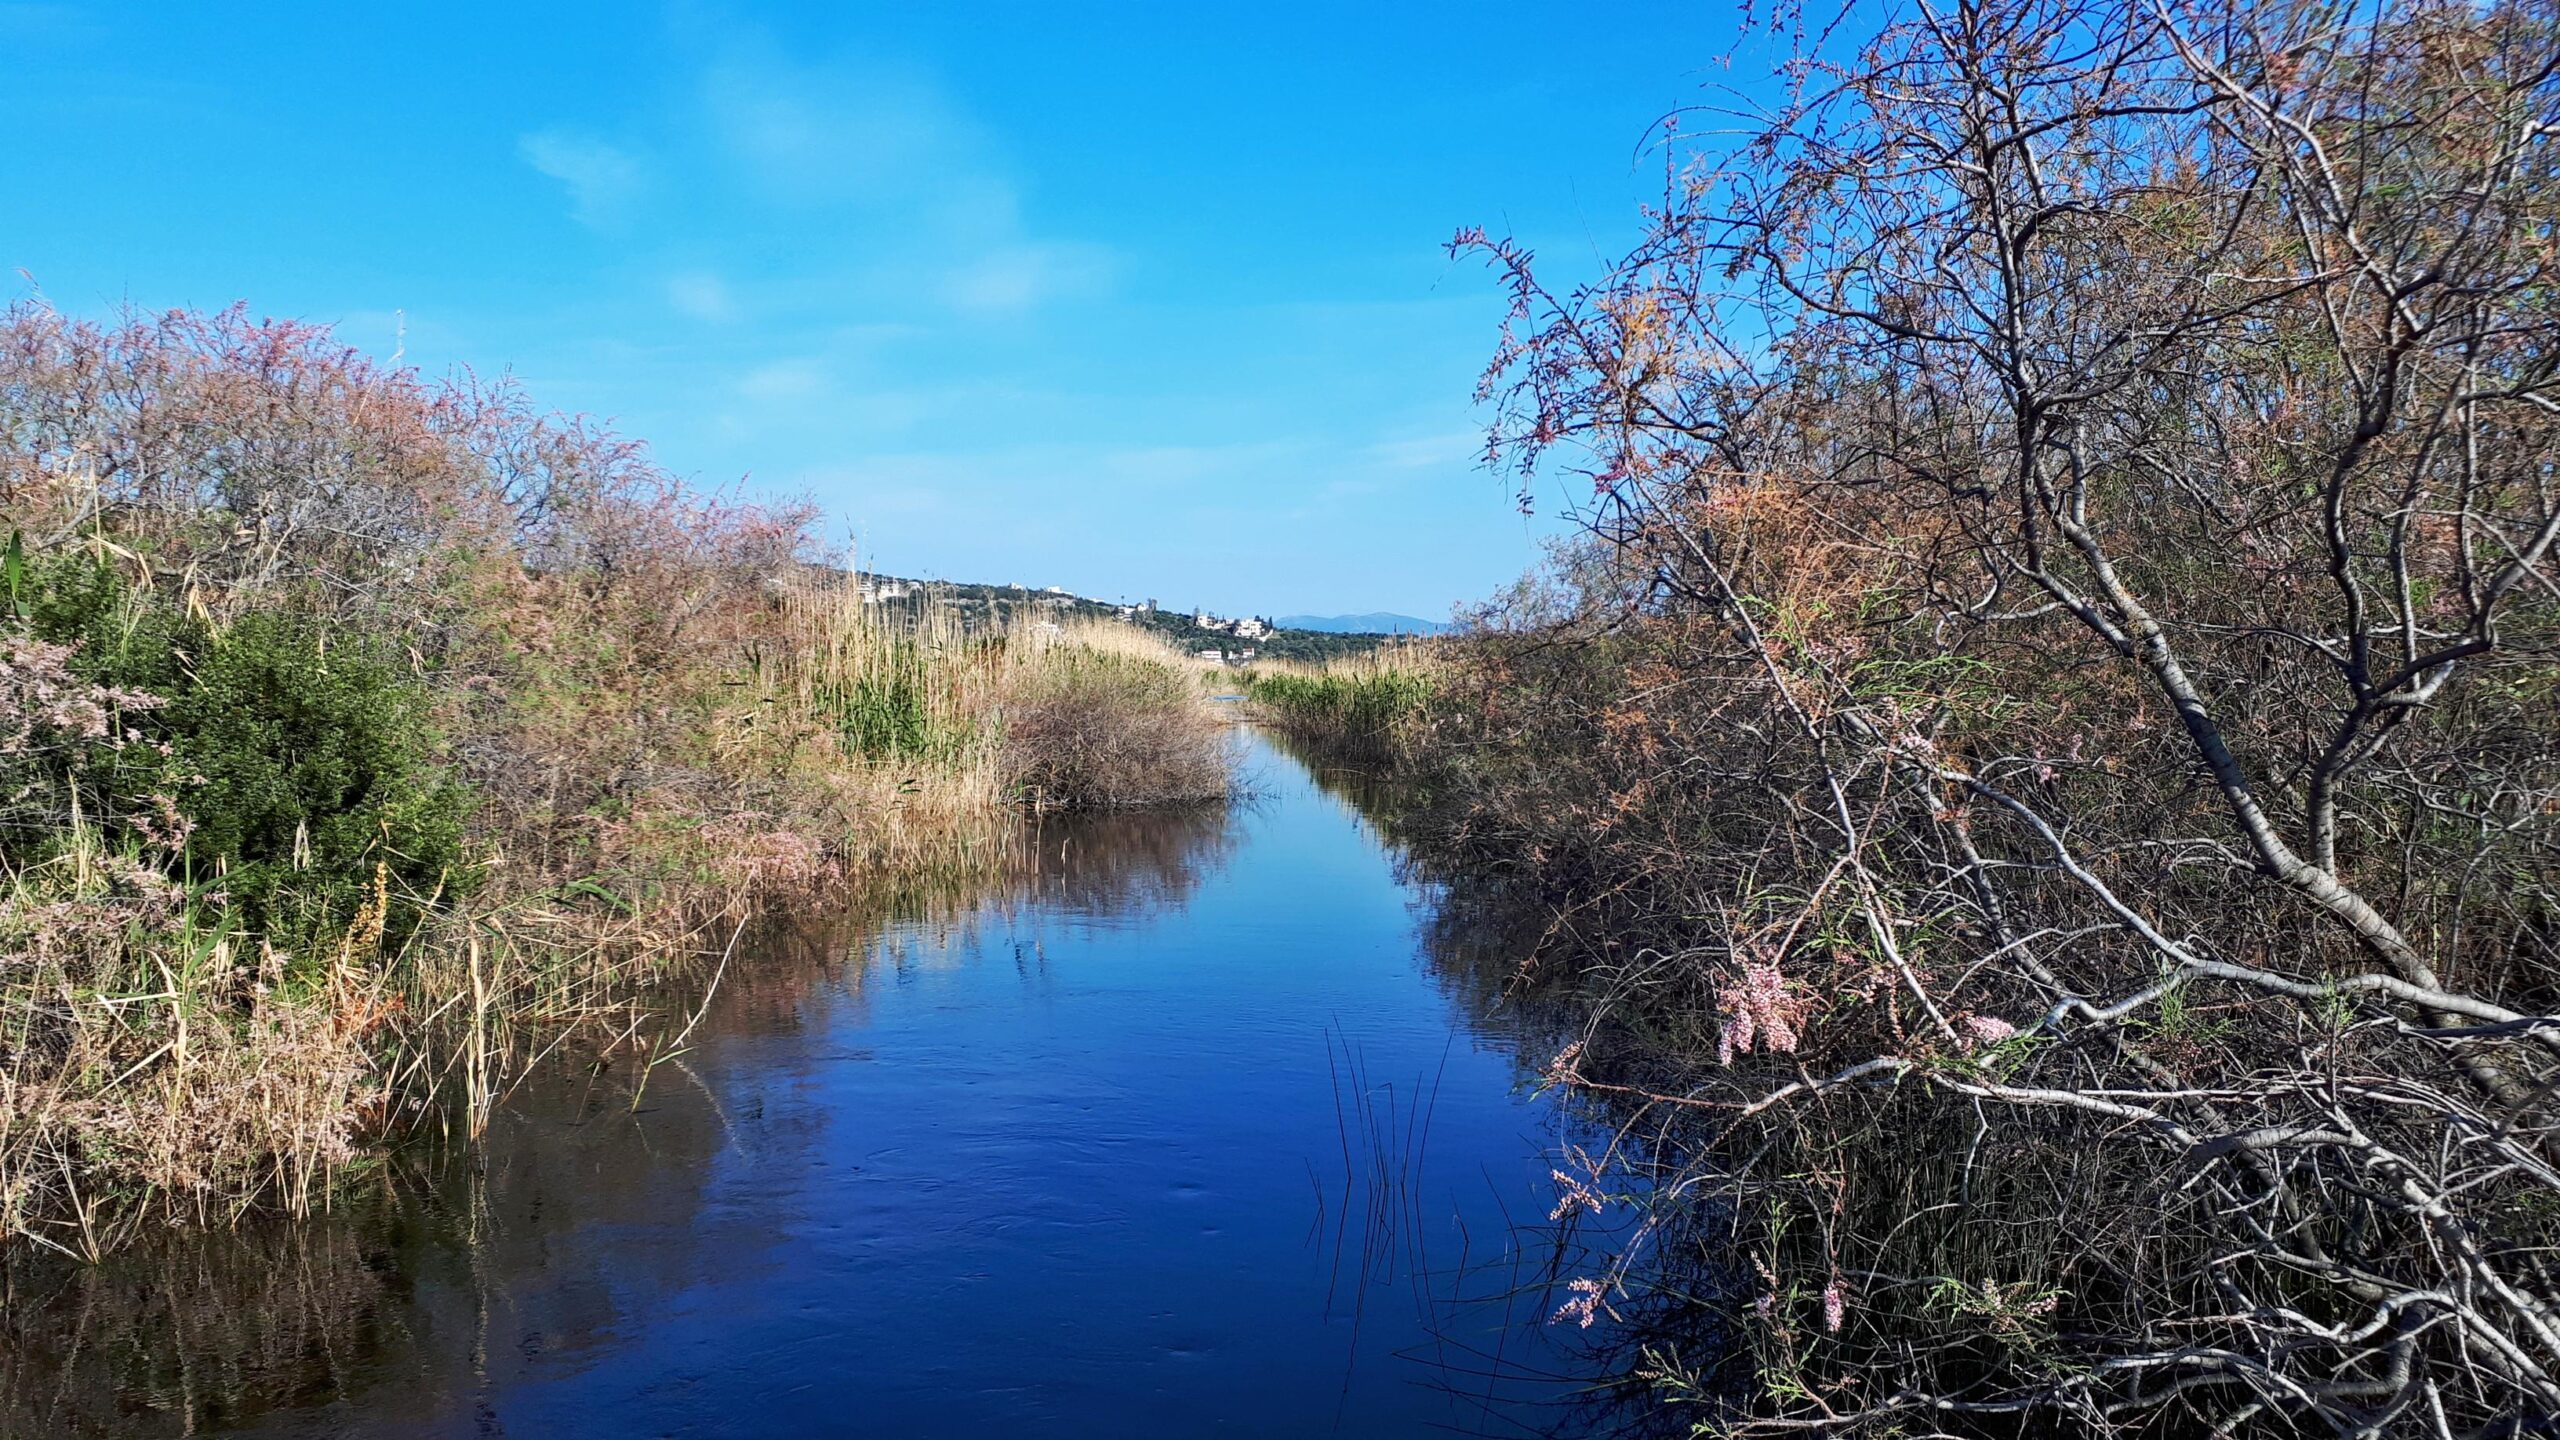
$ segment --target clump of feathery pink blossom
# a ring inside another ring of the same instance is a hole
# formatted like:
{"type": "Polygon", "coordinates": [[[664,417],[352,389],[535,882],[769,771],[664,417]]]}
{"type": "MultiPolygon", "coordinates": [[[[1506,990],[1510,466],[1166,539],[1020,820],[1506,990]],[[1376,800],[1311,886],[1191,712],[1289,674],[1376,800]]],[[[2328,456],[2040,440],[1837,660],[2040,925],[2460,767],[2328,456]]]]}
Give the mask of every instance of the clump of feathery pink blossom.
{"type": "Polygon", "coordinates": [[[1568,1282],[1569,1297],[1558,1309],[1552,1318],[1555,1323],[1573,1319],[1581,1328],[1588,1329],[1595,1323],[1602,1302],[1605,1288],[1600,1280],[1592,1278],[1578,1278],[1568,1282]]]}
{"type": "Polygon", "coordinates": [[[1560,1221],[1580,1213],[1599,1214],[1605,1207],[1605,1198],[1581,1179],[1560,1169],[1550,1171],[1560,1188],[1558,1203],[1549,1214],[1549,1221],[1560,1221]]]}
{"type": "Polygon", "coordinates": [[[138,691],[95,685],[80,678],[68,667],[75,647],[50,644],[22,636],[9,638],[0,653],[0,754],[26,754],[48,744],[105,740],[114,743],[115,719],[120,711],[156,708],[164,703],[160,698],[138,691]]]}
{"type": "MultiPolygon", "coordinates": [[[[1551,1222],[1563,1220],[1580,1213],[1599,1214],[1606,1208],[1607,1198],[1582,1176],[1556,1167],[1550,1174],[1560,1187],[1559,1200],[1549,1216],[1551,1222]]],[[[1600,1168],[1580,1146],[1567,1146],[1564,1154],[1594,1181],[1598,1178],[1600,1168]]]]}
{"type": "Polygon", "coordinates": [[[1569,1044],[1548,1062],[1541,1073],[1543,1083],[1550,1085],[1570,1085],[1580,1082],[1579,1063],[1585,1048],[1583,1041],[1576,1041],[1569,1044]]]}
{"type": "Polygon", "coordinates": [[[1736,1053],[1764,1047],[1769,1053],[1792,1053],[1798,1048],[1811,1003],[1793,988],[1774,964],[1746,962],[1737,982],[1718,989],[1718,1011],[1725,1017],[1719,1041],[1719,1063],[1730,1063],[1736,1053]]]}
{"type": "Polygon", "coordinates": [[[1957,1024],[1964,1032],[1971,1045],[1994,1045],[2014,1037],[2018,1032],[2014,1025],[2000,1017],[1976,1015],[1969,1012],[1958,1017],[1957,1024]]]}

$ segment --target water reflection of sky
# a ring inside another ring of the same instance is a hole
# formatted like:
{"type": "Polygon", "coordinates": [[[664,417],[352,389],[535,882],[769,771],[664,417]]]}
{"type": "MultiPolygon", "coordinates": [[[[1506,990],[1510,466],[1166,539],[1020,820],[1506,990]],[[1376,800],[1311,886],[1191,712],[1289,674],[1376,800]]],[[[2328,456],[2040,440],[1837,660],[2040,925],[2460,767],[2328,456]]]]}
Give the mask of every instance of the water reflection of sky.
{"type": "Polygon", "coordinates": [[[1553,1420],[1563,1389],[1522,1377],[1571,1369],[1543,1280],[1579,1272],[1543,1245],[1554,1117],[1521,1083],[1519,1036],[1482,1021],[1483,991],[1434,972],[1417,939],[1425,917],[1365,824],[1283,756],[1255,746],[1263,797],[1231,814],[1150,815],[1043,827],[1037,877],[959,917],[893,926],[851,951],[786,946],[733,973],[687,1056],[658,1070],[635,1113],[625,1077],[565,1072],[522,1092],[492,1140],[487,1176],[367,1185],[345,1212],[319,1225],[149,1247],[6,1309],[0,1414],[28,1433],[492,1436],[1525,1434],[1553,1420]]]}

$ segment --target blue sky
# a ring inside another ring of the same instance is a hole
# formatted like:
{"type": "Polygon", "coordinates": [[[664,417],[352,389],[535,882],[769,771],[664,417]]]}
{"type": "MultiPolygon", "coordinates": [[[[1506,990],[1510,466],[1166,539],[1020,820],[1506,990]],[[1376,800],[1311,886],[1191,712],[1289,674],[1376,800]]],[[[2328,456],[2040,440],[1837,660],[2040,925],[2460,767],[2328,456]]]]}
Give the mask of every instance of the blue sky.
{"type": "Polygon", "coordinates": [[[1265,613],[1391,609],[1435,618],[1526,569],[1551,519],[1519,516],[1508,483],[1475,467],[1481,420],[1469,397],[1503,311],[1491,278],[1439,249],[1465,223],[1522,236],[1566,273],[1622,246],[1658,174],[1637,148],[1659,115],[1727,82],[1733,11],[1717,4],[1473,5],[526,5],[0,4],[0,260],[67,311],[228,303],[334,323],[348,343],[426,366],[513,372],[545,405],[607,417],[701,483],[812,497],[878,568],[1265,613]]]}

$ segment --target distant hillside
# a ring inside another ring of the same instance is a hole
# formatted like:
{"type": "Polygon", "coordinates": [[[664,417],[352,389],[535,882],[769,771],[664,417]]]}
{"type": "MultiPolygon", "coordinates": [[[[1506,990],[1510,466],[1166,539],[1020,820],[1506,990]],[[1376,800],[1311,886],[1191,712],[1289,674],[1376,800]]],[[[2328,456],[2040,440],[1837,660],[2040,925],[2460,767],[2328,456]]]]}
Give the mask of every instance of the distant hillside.
{"type": "Polygon", "coordinates": [[[1271,622],[1281,627],[1265,633],[1240,633],[1240,618],[1209,616],[1207,625],[1196,623],[1197,611],[1134,607],[1118,601],[1076,595],[1061,588],[910,578],[875,573],[864,576],[866,598],[913,612],[931,604],[955,615],[966,630],[999,628],[1023,619],[1086,620],[1118,617],[1162,635],[1186,653],[1215,652],[1240,661],[1249,658],[1316,663],[1373,650],[1390,633],[1413,634],[1448,628],[1397,615],[1348,616],[1322,622],[1333,629],[1289,628],[1293,622],[1271,622]],[[1382,628],[1387,621],[1399,624],[1400,632],[1382,628]]]}
{"type": "Polygon", "coordinates": [[[1438,634],[1453,628],[1448,624],[1390,612],[1372,612],[1360,614],[1333,616],[1278,616],[1273,623],[1282,628],[1341,634],[1393,634],[1426,635],[1438,634]]]}

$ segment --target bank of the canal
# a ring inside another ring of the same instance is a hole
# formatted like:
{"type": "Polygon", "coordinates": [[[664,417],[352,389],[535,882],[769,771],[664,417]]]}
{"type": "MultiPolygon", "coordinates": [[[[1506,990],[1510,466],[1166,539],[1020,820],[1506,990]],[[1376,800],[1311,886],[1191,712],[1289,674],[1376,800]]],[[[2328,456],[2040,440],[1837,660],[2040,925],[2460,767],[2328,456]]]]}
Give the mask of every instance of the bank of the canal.
{"type": "Polygon", "coordinates": [[[1260,798],[1232,810],[1114,817],[1043,831],[1038,875],[955,918],[901,923],[855,942],[787,945],[733,969],[683,1057],[657,1069],[635,1111],[628,1076],[565,1066],[514,1097],[488,1140],[485,1164],[359,1182],[341,1210],[310,1225],[171,1237],[90,1270],[20,1266],[0,1318],[0,1411],[14,1434],[320,1436],[1395,1436],[1540,1433],[1573,1411],[1574,1336],[1545,1322],[1577,1257],[1558,1255],[1545,1225],[1560,1116],[1525,1083],[1522,1039],[1469,983],[1436,971],[1421,942],[1429,899],[1401,881],[1374,831],[1294,760],[1248,737],[1260,798]]]}

